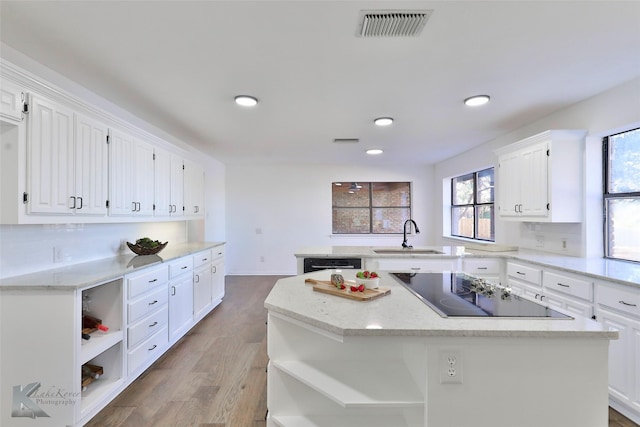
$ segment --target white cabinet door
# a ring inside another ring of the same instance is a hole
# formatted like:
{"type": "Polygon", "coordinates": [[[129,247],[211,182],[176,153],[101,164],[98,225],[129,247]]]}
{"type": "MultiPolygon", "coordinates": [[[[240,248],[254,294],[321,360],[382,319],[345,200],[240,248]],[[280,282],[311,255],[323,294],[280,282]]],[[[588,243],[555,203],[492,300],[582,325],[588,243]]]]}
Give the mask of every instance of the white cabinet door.
{"type": "Polygon", "coordinates": [[[213,301],[223,299],[225,292],[225,288],[224,259],[218,259],[213,262],[212,267],[213,301]]]}
{"type": "Polygon", "coordinates": [[[169,338],[171,343],[182,337],[189,329],[193,325],[194,305],[194,290],[193,275],[187,274],[181,278],[171,282],[169,288],[169,338]]]}
{"type": "Polygon", "coordinates": [[[170,194],[171,216],[184,216],[184,166],[182,157],[172,154],[170,164],[170,194]]]}
{"type": "Polygon", "coordinates": [[[501,217],[512,216],[519,216],[520,194],[520,173],[519,169],[520,159],[519,152],[507,153],[499,158],[499,176],[500,182],[499,189],[499,214],[501,217]]]}
{"type": "Polygon", "coordinates": [[[75,155],[76,188],[75,193],[75,214],[106,215],[107,211],[106,202],[108,198],[108,151],[107,138],[108,130],[107,126],[89,118],[76,114],[75,155]]]}
{"type": "Polygon", "coordinates": [[[111,215],[130,215],[134,212],[133,179],[133,172],[134,168],[133,157],[134,138],[132,136],[116,130],[111,130],[109,147],[110,151],[110,162],[109,211],[111,215]]]}
{"type": "Polygon", "coordinates": [[[0,83],[0,117],[17,121],[22,121],[23,117],[22,114],[24,98],[24,93],[20,87],[9,82],[4,78],[0,83]]]}
{"type": "Polygon", "coordinates": [[[154,216],[159,217],[163,217],[170,216],[172,212],[171,199],[171,181],[172,177],[171,172],[171,155],[168,151],[155,147],[154,152],[154,216]]]}
{"type": "Polygon", "coordinates": [[[152,145],[142,140],[136,140],[134,147],[134,201],[138,204],[134,213],[137,215],[149,216],[153,216],[154,186],[154,162],[153,158],[154,152],[152,145]]]}
{"type": "Polygon", "coordinates": [[[73,111],[51,101],[33,96],[31,103],[31,111],[29,121],[28,148],[28,157],[29,199],[28,208],[30,213],[53,214],[72,214],[74,205],[71,198],[75,192],[74,169],[74,142],[73,111]]]}
{"type": "Polygon", "coordinates": [[[549,200],[548,195],[548,181],[547,154],[548,144],[544,142],[532,146],[522,150],[520,154],[520,170],[521,178],[520,183],[521,215],[531,217],[546,217],[548,213],[547,205],[549,200]]]}
{"type": "Polygon", "coordinates": [[[194,271],[193,280],[194,319],[196,322],[203,318],[211,309],[213,296],[212,275],[211,263],[206,264],[201,266],[194,271]]]}
{"type": "Polygon", "coordinates": [[[194,162],[185,160],[184,165],[184,199],[185,215],[190,216],[203,216],[204,214],[203,203],[204,175],[202,166],[194,162]]]}

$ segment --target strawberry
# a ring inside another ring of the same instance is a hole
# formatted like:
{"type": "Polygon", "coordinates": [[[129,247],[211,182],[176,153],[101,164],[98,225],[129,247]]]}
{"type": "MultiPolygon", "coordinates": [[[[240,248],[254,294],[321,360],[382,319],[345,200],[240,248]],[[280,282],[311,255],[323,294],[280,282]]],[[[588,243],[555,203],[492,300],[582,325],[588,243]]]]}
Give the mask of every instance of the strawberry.
{"type": "Polygon", "coordinates": [[[364,284],[361,284],[357,289],[358,291],[363,292],[364,292],[365,288],[364,284]]]}
{"type": "Polygon", "coordinates": [[[351,285],[350,288],[351,292],[356,292],[360,289],[358,287],[351,285]]]}
{"type": "Polygon", "coordinates": [[[370,272],[367,270],[366,269],[363,273],[364,278],[369,278],[370,276],[370,272]]]}
{"type": "Polygon", "coordinates": [[[376,272],[372,272],[370,275],[370,278],[375,278],[379,277],[377,273],[376,272]]]}
{"type": "Polygon", "coordinates": [[[343,290],[347,287],[343,284],[341,284],[340,287],[341,290],[343,290]]]}

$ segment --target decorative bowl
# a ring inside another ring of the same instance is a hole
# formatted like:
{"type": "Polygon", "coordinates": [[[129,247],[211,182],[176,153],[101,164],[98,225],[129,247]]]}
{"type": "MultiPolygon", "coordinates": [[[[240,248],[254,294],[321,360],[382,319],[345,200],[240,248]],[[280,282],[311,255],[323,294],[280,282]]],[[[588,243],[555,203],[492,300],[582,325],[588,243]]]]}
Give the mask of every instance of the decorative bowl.
{"type": "Polygon", "coordinates": [[[153,248],[127,242],[127,245],[131,251],[138,255],[155,255],[161,251],[167,246],[168,242],[161,243],[157,246],[153,248]]]}
{"type": "Polygon", "coordinates": [[[365,288],[368,289],[377,289],[379,286],[379,277],[373,278],[357,278],[357,276],[355,280],[356,286],[361,286],[359,285],[364,284],[365,288]]]}

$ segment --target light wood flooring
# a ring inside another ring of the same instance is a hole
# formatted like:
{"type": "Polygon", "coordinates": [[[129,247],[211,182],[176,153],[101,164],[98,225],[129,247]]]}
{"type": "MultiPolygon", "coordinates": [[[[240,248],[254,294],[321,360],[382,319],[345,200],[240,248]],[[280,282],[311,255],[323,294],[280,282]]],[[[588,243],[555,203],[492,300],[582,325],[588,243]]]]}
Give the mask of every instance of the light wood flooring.
{"type": "MultiPolygon", "coordinates": [[[[275,282],[281,276],[226,276],[226,296],[222,303],[85,426],[94,427],[265,427],[266,401],[266,311],[263,306],[264,300],[275,282]]],[[[610,408],[609,427],[635,427],[639,426],[610,408]]]]}

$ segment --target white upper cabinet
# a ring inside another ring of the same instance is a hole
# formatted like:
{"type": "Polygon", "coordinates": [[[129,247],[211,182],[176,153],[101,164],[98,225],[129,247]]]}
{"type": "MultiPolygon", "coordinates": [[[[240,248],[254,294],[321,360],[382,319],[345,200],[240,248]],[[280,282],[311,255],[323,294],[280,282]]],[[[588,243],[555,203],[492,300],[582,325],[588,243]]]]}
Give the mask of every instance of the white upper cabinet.
{"type": "Polygon", "coordinates": [[[152,145],[125,133],[113,130],[110,136],[110,167],[109,214],[115,215],[153,216],[154,185],[154,170],[153,149],[152,145]]]}
{"type": "Polygon", "coordinates": [[[75,152],[76,198],[76,213],[98,215],[107,215],[106,202],[108,198],[108,147],[107,143],[108,129],[105,125],[84,116],[76,114],[75,152]]]}
{"type": "Polygon", "coordinates": [[[204,172],[201,165],[191,161],[185,160],[184,163],[184,198],[185,216],[195,216],[197,217],[204,216],[204,208],[203,204],[204,196],[204,172]]]}
{"type": "Polygon", "coordinates": [[[176,155],[166,150],[156,147],[154,151],[155,155],[154,169],[155,179],[155,206],[154,215],[158,217],[170,217],[183,216],[183,162],[182,157],[176,155]]]}
{"type": "Polygon", "coordinates": [[[22,113],[25,97],[24,91],[18,86],[2,78],[0,85],[0,119],[7,119],[11,121],[22,121],[23,117],[22,113]]]}
{"type": "Polygon", "coordinates": [[[498,194],[499,215],[500,219],[537,222],[582,222],[582,165],[585,131],[577,130],[550,130],[502,148],[496,151],[499,157],[497,185],[498,194]]]}

